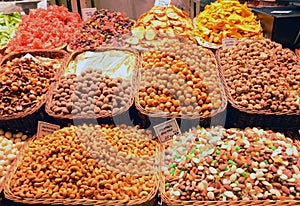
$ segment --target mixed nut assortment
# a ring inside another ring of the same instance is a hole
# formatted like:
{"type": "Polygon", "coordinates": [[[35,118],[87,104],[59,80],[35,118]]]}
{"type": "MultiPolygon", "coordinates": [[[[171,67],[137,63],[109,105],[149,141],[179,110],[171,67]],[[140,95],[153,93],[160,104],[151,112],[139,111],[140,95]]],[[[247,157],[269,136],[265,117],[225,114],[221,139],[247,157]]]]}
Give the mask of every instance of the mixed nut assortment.
{"type": "Polygon", "coordinates": [[[261,110],[271,112],[292,112],[299,111],[300,107],[300,63],[295,54],[290,49],[283,49],[281,45],[268,39],[260,40],[254,40],[250,39],[238,41],[234,47],[220,50],[220,61],[229,92],[236,104],[244,108],[251,110],[261,110]]]}
{"type": "Polygon", "coordinates": [[[87,69],[78,76],[75,74],[69,74],[61,78],[56,88],[53,92],[49,108],[53,112],[57,115],[62,115],[62,116],[70,114],[74,115],[98,117],[99,116],[106,116],[117,113],[125,107],[129,105],[133,97],[132,93],[131,82],[120,77],[118,78],[112,78],[107,75],[102,74],[102,70],[91,69],[87,69]]]}
{"type": "Polygon", "coordinates": [[[142,108],[148,112],[156,113],[160,112],[175,115],[209,115],[212,111],[222,106],[222,96],[217,73],[217,64],[213,54],[207,49],[200,47],[189,41],[183,41],[179,39],[166,38],[162,40],[162,46],[149,49],[143,56],[141,75],[142,76],[139,91],[138,102],[142,108]]]}
{"type": "MultiPolygon", "coordinates": [[[[77,127],[73,126],[67,127],[57,131],[50,135],[32,141],[24,150],[23,158],[14,174],[12,175],[10,183],[10,189],[13,194],[21,198],[48,199],[80,199],[103,200],[118,200],[124,203],[133,200],[144,201],[156,193],[157,178],[152,169],[147,175],[133,174],[118,171],[113,169],[109,169],[110,163],[114,166],[123,166],[121,162],[115,162],[123,159],[128,160],[137,157],[135,153],[127,154],[119,150],[119,159],[110,158],[115,163],[109,162],[102,163],[101,158],[109,158],[110,154],[118,151],[118,146],[113,144],[113,138],[118,138],[117,134],[113,137],[109,132],[109,128],[105,126],[82,125],[77,127]],[[95,152],[97,157],[94,159],[95,152]]],[[[139,139],[138,134],[146,135],[145,131],[140,131],[136,128],[124,127],[119,130],[124,130],[124,134],[128,134],[128,144],[126,141],[127,135],[121,136],[124,146],[132,147],[132,151],[138,150],[138,144],[133,145],[132,138],[139,139]]],[[[155,147],[155,142],[145,139],[142,145],[155,147]]],[[[150,159],[153,154],[149,148],[147,152],[137,155],[146,156],[150,159]]],[[[143,167],[143,161],[136,163],[143,167]]],[[[133,166],[128,163],[127,167],[133,166]]],[[[140,144],[143,141],[139,140],[140,144]]]]}
{"type": "Polygon", "coordinates": [[[8,172],[11,168],[12,164],[16,158],[24,144],[24,141],[28,139],[27,135],[20,132],[13,134],[13,133],[9,131],[5,131],[2,129],[0,129],[0,191],[1,189],[1,185],[3,182],[8,172]]]}
{"type": "Polygon", "coordinates": [[[0,111],[0,116],[10,116],[14,115],[23,114],[28,111],[32,110],[45,100],[45,95],[49,90],[51,86],[56,80],[57,73],[59,72],[61,61],[57,59],[50,59],[43,57],[36,56],[33,58],[16,58],[7,61],[1,65],[0,72],[0,90],[1,94],[0,111]]]}
{"type": "Polygon", "coordinates": [[[163,170],[164,180],[163,193],[170,199],[186,201],[191,200],[205,201],[212,200],[218,201],[247,200],[285,200],[300,199],[300,161],[299,157],[300,145],[294,142],[280,133],[276,133],[272,131],[255,128],[247,128],[243,130],[235,129],[225,129],[221,127],[214,127],[209,129],[199,128],[194,128],[181,136],[176,136],[164,146],[162,172],[163,170]]]}
{"type": "Polygon", "coordinates": [[[105,9],[100,10],[95,12],[85,23],[81,31],[77,33],[73,41],[70,43],[69,48],[72,50],[83,48],[94,48],[104,44],[106,44],[131,32],[131,28],[135,22],[128,17],[125,17],[123,13],[113,11],[109,11],[105,9]]]}

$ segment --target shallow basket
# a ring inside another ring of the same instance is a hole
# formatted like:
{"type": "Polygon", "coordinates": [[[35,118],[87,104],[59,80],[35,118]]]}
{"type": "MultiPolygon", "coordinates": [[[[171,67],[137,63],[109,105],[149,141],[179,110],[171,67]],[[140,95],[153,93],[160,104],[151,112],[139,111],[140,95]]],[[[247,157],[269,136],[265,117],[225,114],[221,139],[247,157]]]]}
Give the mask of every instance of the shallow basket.
{"type": "MultiPolygon", "coordinates": [[[[99,124],[107,123],[108,124],[112,123],[116,120],[123,123],[128,121],[129,111],[134,101],[134,96],[136,92],[139,81],[139,76],[140,58],[140,54],[136,50],[128,48],[103,47],[100,48],[86,49],[77,50],[71,54],[67,62],[65,69],[67,68],[69,63],[76,58],[76,56],[84,52],[90,51],[93,52],[103,52],[112,50],[132,52],[136,57],[135,62],[135,67],[131,69],[133,69],[133,74],[131,79],[132,93],[132,97],[126,101],[128,104],[118,110],[117,112],[105,115],[96,114],[90,115],[84,114],[86,115],[78,114],[75,115],[71,114],[57,114],[51,110],[51,107],[53,100],[52,92],[48,95],[45,110],[49,118],[49,121],[62,126],[66,126],[74,123],[78,124],[86,122],[94,122],[96,119],[99,124]]],[[[54,85],[53,90],[55,90],[58,84],[54,85]]],[[[59,79],[57,83],[60,81],[59,79]]]]}
{"type": "MultiPolygon", "coordinates": [[[[19,154],[16,160],[16,162],[12,168],[10,173],[7,178],[6,182],[4,186],[4,194],[5,198],[14,202],[23,204],[46,205],[100,205],[104,206],[108,205],[113,206],[121,205],[142,206],[154,206],[156,201],[156,196],[158,191],[159,185],[159,177],[156,171],[154,171],[155,175],[156,183],[152,189],[150,193],[146,198],[142,199],[126,201],[110,200],[102,200],[80,199],[52,199],[48,198],[46,199],[38,198],[40,199],[28,198],[24,198],[14,195],[10,189],[10,183],[14,173],[18,170],[18,166],[21,164],[24,153],[24,149],[28,147],[31,141],[33,141],[38,137],[34,137],[23,149],[19,154]]],[[[158,154],[156,154],[156,158],[158,158],[158,154]]],[[[157,150],[158,153],[158,147],[157,150]]]]}
{"type": "MultiPolygon", "coordinates": [[[[221,106],[216,109],[213,109],[210,113],[206,114],[196,114],[190,115],[172,114],[164,112],[148,112],[140,105],[139,100],[139,96],[138,92],[135,96],[135,106],[137,111],[138,117],[138,122],[142,127],[146,128],[150,127],[153,130],[152,126],[159,124],[171,119],[176,119],[179,126],[182,131],[188,131],[191,127],[199,125],[205,127],[213,125],[225,125],[225,119],[226,115],[227,101],[226,95],[221,81],[219,72],[217,69],[216,73],[217,79],[216,85],[220,90],[221,106]]],[[[214,53],[210,50],[208,50],[211,56],[215,58],[214,53]]],[[[218,65],[216,59],[214,64],[218,65]]]]}
{"type": "MultiPolygon", "coordinates": [[[[0,127],[5,128],[11,131],[23,131],[29,134],[35,134],[36,132],[38,120],[45,120],[44,104],[46,100],[47,95],[51,92],[54,82],[50,87],[48,91],[43,96],[43,100],[38,104],[30,110],[29,110],[8,116],[0,116],[0,127]]],[[[7,61],[11,60],[15,58],[20,58],[24,56],[29,53],[33,56],[38,56],[55,59],[61,59],[61,65],[57,72],[56,77],[56,81],[61,74],[62,69],[66,63],[67,57],[68,57],[68,53],[64,51],[48,50],[33,50],[29,51],[17,53],[13,53],[4,57],[1,61],[0,65],[3,65],[7,61]]]]}
{"type": "MultiPolygon", "coordinates": [[[[28,144],[31,140],[31,138],[27,138],[24,142],[22,146],[19,151],[19,154],[18,154],[16,159],[12,162],[10,169],[8,170],[6,176],[5,174],[4,178],[2,182],[0,182],[0,195],[4,189],[6,182],[9,176],[12,171],[14,166],[17,164],[18,156],[23,152],[24,148],[26,148],[28,144]]],[[[1,199],[0,197],[0,201],[1,203],[1,199]]]]}
{"type": "Polygon", "coordinates": [[[226,123],[228,127],[237,127],[241,128],[248,127],[260,127],[273,129],[284,128],[300,128],[300,110],[296,112],[275,112],[260,110],[249,109],[238,105],[229,92],[229,88],[226,81],[220,61],[219,49],[216,53],[218,63],[222,82],[224,86],[227,98],[229,103],[228,108],[227,120],[226,123]]]}

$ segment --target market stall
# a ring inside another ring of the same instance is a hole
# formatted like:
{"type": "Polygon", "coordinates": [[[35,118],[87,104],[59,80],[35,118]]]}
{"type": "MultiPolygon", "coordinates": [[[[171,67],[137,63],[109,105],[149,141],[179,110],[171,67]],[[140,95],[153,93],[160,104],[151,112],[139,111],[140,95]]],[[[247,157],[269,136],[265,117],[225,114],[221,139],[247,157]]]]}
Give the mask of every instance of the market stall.
{"type": "MultiPolygon", "coordinates": [[[[119,10],[127,8],[131,1],[124,1],[115,9],[107,7],[115,5],[101,3],[106,7],[97,9],[84,21],[78,12],[70,12],[66,7],[52,4],[45,8],[32,8],[27,14],[13,13],[0,15],[0,35],[1,50],[0,73],[0,205],[225,205],[295,205],[300,203],[300,159],[299,155],[300,109],[300,56],[297,37],[290,35],[292,46],[269,36],[264,23],[248,5],[237,0],[218,0],[208,5],[196,15],[191,16],[188,8],[180,5],[181,1],[164,2],[156,1],[135,19],[137,7],[123,12],[119,10]]],[[[299,33],[298,20],[292,29],[299,33]]]]}

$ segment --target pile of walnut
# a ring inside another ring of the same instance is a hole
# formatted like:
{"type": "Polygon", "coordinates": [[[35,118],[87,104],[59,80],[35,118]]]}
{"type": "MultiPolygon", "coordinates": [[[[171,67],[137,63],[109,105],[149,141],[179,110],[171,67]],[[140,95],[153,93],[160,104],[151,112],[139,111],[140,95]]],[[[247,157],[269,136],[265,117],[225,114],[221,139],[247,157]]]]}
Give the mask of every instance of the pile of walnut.
{"type": "Polygon", "coordinates": [[[71,199],[112,200],[128,201],[133,200],[143,200],[156,193],[155,189],[157,184],[157,179],[154,173],[153,167],[155,156],[154,151],[157,146],[155,141],[150,140],[152,136],[145,130],[139,129],[136,127],[121,126],[115,127],[104,125],[99,126],[87,125],[82,125],[77,127],[73,126],[67,127],[57,131],[50,135],[32,141],[24,151],[24,155],[21,162],[13,176],[10,183],[11,192],[18,197],[26,198],[71,199]],[[120,138],[120,143],[114,140],[120,138]],[[151,168],[145,165],[153,164],[151,168]],[[138,137],[145,138],[138,141],[138,137]],[[139,161],[134,162],[135,158],[139,161]],[[125,148],[127,152],[123,152],[125,148]]]}
{"type": "Polygon", "coordinates": [[[234,100],[236,104],[251,110],[262,110],[270,112],[294,112],[300,109],[300,63],[297,59],[297,57],[290,49],[283,49],[281,45],[268,39],[263,40],[246,40],[238,41],[234,47],[220,50],[220,61],[230,94],[234,100]]]}

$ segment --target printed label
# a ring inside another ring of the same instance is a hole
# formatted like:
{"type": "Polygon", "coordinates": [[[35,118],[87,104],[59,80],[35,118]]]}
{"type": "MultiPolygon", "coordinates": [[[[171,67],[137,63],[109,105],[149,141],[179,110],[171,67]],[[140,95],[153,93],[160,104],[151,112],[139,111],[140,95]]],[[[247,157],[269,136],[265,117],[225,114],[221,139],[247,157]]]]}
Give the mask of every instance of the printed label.
{"type": "Polygon", "coordinates": [[[157,6],[166,7],[170,6],[170,4],[171,0],[155,0],[155,4],[153,5],[157,6]]]}
{"type": "Polygon", "coordinates": [[[228,48],[234,46],[237,40],[236,38],[225,38],[223,39],[222,40],[222,48],[228,48]]]}
{"type": "Polygon", "coordinates": [[[51,134],[55,131],[59,130],[60,128],[60,126],[59,125],[51,124],[46,122],[40,121],[38,121],[38,124],[37,137],[43,137],[47,135],[51,134]]]}
{"type": "Polygon", "coordinates": [[[181,135],[181,132],[176,120],[177,119],[172,119],[155,126],[154,125],[154,129],[157,136],[160,142],[163,143],[173,138],[174,135],[181,135]]]}
{"type": "Polygon", "coordinates": [[[82,11],[82,17],[83,21],[87,21],[89,17],[90,18],[95,12],[96,11],[98,10],[95,8],[83,8],[82,11]]]}
{"type": "Polygon", "coordinates": [[[39,8],[47,10],[47,0],[40,0],[42,1],[37,4],[37,8],[39,8]]]}

